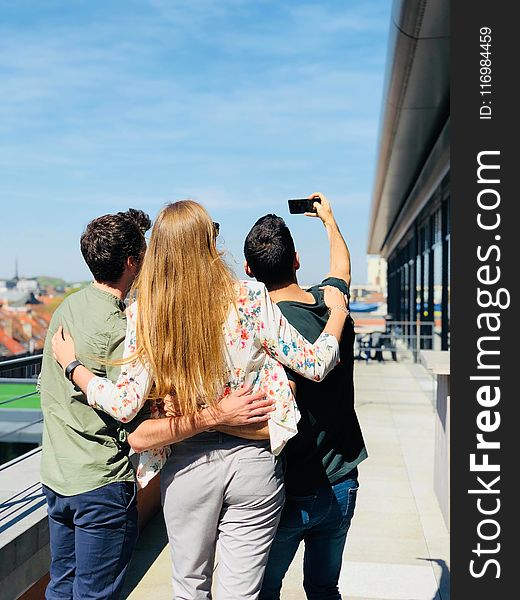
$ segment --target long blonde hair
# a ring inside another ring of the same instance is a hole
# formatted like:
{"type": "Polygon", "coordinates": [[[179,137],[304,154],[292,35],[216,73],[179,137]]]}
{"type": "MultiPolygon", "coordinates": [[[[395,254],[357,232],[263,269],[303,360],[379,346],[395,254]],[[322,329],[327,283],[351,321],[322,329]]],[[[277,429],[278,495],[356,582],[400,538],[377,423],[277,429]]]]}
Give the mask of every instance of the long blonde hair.
{"type": "Polygon", "coordinates": [[[175,393],[177,410],[184,415],[194,415],[203,403],[214,406],[225,382],[226,370],[224,347],[223,325],[232,305],[236,300],[235,278],[217,250],[215,226],[205,209],[195,201],[185,200],[170,204],[163,208],[155,222],[139,274],[133,286],[138,298],[138,308],[136,334],[137,356],[148,363],[155,381],[154,397],[160,398],[175,393]]]}

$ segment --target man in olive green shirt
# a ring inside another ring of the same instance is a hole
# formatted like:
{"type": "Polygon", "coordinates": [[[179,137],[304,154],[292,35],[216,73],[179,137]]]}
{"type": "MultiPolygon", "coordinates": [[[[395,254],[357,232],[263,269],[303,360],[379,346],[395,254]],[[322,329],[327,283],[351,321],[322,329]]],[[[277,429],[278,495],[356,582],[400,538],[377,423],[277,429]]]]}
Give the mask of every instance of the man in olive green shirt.
{"type": "Polygon", "coordinates": [[[135,476],[129,460],[129,446],[126,441],[126,432],[119,423],[104,413],[92,409],[79,389],[74,387],[70,379],[74,366],[73,362],[65,373],[53,357],[51,343],[53,335],[61,325],[75,337],[78,359],[96,374],[115,381],[120,371],[120,366],[113,366],[108,362],[122,357],[126,326],[124,299],[137,273],[146,245],[144,235],[151,225],[149,217],[142,212],[131,209],[124,213],[103,216],[89,223],[81,239],[82,254],[94,277],[93,284],[67,297],[53,315],[45,345],[41,376],[40,391],[44,422],[41,475],[48,508],[51,553],[50,582],[46,591],[46,599],[119,599],[127,568],[137,537],[137,509],[135,476]]]}

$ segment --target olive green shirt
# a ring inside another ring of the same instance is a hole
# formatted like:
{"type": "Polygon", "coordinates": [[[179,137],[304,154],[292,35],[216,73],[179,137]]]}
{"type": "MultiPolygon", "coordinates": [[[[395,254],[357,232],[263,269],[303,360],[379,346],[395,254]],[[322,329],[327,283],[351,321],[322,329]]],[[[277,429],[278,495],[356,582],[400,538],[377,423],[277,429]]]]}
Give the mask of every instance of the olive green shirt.
{"type": "Polygon", "coordinates": [[[122,358],[126,329],[125,304],[115,296],[98,288],[93,284],[66,298],[53,315],[45,343],[40,384],[41,403],[44,419],[41,473],[42,483],[57,493],[68,496],[90,491],[112,482],[135,481],[135,476],[128,457],[129,447],[126,441],[126,433],[121,424],[106,414],[90,407],[81,391],[65,378],[63,370],[53,357],[51,343],[52,336],[60,325],[74,338],[77,358],[93,373],[116,381],[122,367],[102,364],[108,360],[122,358]]]}

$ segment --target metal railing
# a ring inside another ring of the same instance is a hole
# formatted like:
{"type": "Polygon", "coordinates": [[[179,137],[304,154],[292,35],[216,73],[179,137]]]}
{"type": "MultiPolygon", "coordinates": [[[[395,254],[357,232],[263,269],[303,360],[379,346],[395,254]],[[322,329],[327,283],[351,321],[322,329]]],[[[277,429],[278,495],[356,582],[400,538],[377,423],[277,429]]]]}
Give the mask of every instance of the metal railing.
{"type": "Polygon", "coordinates": [[[360,331],[356,336],[355,357],[360,360],[374,360],[383,361],[385,357],[385,352],[390,353],[392,360],[411,358],[414,362],[418,362],[420,350],[434,349],[436,341],[435,326],[434,322],[408,321],[387,321],[381,326],[374,325],[372,330],[369,325],[367,331],[360,331]]]}
{"type": "MultiPolygon", "coordinates": [[[[34,390],[27,393],[15,395],[11,397],[0,400],[0,407],[4,407],[11,408],[14,403],[21,400],[37,396],[39,392],[36,388],[37,384],[37,376],[40,372],[42,360],[42,354],[23,357],[5,360],[0,360],[0,392],[3,385],[14,384],[29,384],[34,385],[34,390]]],[[[38,410],[30,409],[33,420],[16,425],[16,419],[12,420],[14,428],[3,431],[0,435],[0,442],[10,442],[14,440],[13,436],[34,426],[40,424],[43,420],[38,410]]],[[[4,415],[6,422],[10,422],[11,418],[7,419],[7,414],[4,415]]]]}
{"type": "MultiPolygon", "coordinates": [[[[32,384],[36,386],[37,382],[37,376],[41,368],[42,358],[42,354],[19,358],[4,360],[0,361],[0,386],[3,384],[32,384]],[[8,376],[13,373],[20,376],[8,376]]],[[[38,394],[37,389],[27,394],[14,396],[0,401],[0,406],[5,405],[23,399],[34,396],[38,394]]]]}
{"type": "Polygon", "coordinates": [[[0,358],[0,382],[7,380],[8,383],[33,383],[40,371],[43,354],[40,354],[4,360],[0,358]]]}

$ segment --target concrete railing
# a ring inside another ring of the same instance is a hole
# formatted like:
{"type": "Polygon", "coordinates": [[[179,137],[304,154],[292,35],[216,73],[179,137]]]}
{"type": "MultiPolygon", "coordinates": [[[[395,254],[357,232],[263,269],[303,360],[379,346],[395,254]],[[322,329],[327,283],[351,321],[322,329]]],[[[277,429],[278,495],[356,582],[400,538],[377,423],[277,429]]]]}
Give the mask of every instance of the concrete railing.
{"type": "Polygon", "coordinates": [[[448,531],[450,530],[450,351],[421,351],[421,358],[424,365],[436,376],[437,382],[435,408],[436,414],[435,437],[434,490],[442,512],[448,531]]]}
{"type": "Polygon", "coordinates": [[[41,444],[43,428],[43,417],[41,409],[31,409],[27,408],[23,409],[6,408],[2,408],[0,415],[0,442],[5,443],[26,443],[38,445],[41,444]]]}
{"type": "MultiPolygon", "coordinates": [[[[36,448],[28,453],[0,466],[0,600],[39,600],[44,598],[44,591],[47,584],[50,560],[49,537],[46,504],[40,481],[40,470],[41,448],[36,448]]],[[[4,407],[0,415],[0,437],[1,441],[41,443],[42,414],[39,409],[13,409],[4,407]]],[[[0,361],[0,383],[36,383],[36,376],[41,366],[42,354],[0,361]]],[[[155,477],[138,495],[139,523],[141,529],[156,514],[160,507],[159,477],[155,477]]],[[[7,406],[19,399],[38,394],[36,390],[22,396],[4,400],[3,404],[7,406]]],[[[137,455],[133,454],[131,459],[133,466],[137,465],[137,455]]]]}
{"type": "MultiPolygon", "coordinates": [[[[40,468],[41,448],[38,448],[0,467],[0,600],[39,600],[43,598],[45,587],[48,581],[48,573],[50,561],[49,538],[46,504],[42,491],[40,480],[40,468]]],[[[139,523],[141,530],[160,508],[159,477],[155,477],[146,487],[138,493],[139,523]]],[[[136,463],[137,455],[132,455],[131,460],[136,463]]]]}

